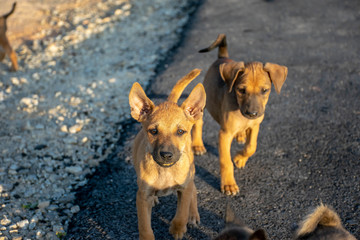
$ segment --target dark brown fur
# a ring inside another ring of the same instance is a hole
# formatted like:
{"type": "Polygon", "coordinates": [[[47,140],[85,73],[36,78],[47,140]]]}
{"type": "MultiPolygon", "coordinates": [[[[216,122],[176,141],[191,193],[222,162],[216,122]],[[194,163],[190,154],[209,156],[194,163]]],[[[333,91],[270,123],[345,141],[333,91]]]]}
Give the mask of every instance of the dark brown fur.
{"type": "Polygon", "coordinates": [[[15,11],[16,3],[17,2],[15,2],[10,12],[0,17],[0,62],[4,59],[6,54],[8,55],[12,63],[11,71],[17,71],[18,69],[17,57],[15,52],[10,45],[10,44],[6,35],[7,27],[6,22],[8,17],[15,11]]]}
{"type": "MultiPolygon", "coordinates": [[[[251,62],[247,63],[234,61],[230,59],[227,49],[226,36],[221,33],[216,40],[210,47],[200,50],[200,52],[207,52],[219,46],[218,58],[210,67],[204,79],[204,85],[207,96],[207,100],[206,107],[213,118],[220,124],[221,128],[219,134],[219,153],[221,180],[221,191],[229,195],[234,195],[239,192],[239,188],[236,183],[234,176],[233,161],[238,168],[244,167],[249,157],[255,153],[257,145],[257,138],[260,126],[264,116],[265,109],[271,90],[271,84],[273,84],[277,93],[280,93],[282,86],[285,81],[287,74],[287,67],[271,63],[263,64],[259,62],[251,62]],[[239,142],[245,143],[243,150],[237,153],[232,162],[230,152],[231,143],[234,138],[239,142]]],[[[202,121],[198,121],[195,125],[194,137],[201,146],[201,135],[202,121]]],[[[206,151],[199,152],[193,151],[197,154],[201,154],[206,151]]]]}

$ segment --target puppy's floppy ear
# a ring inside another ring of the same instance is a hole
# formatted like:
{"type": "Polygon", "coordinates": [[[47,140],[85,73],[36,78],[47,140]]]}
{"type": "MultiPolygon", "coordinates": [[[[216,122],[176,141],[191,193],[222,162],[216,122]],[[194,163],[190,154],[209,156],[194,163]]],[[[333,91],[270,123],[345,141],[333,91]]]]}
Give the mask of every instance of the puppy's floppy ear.
{"type": "Polygon", "coordinates": [[[269,73],[270,79],[274,86],[277,93],[278,94],[280,94],[281,89],[286,79],[288,71],[287,67],[272,63],[266,63],[264,67],[264,70],[269,73]]]}
{"type": "Polygon", "coordinates": [[[266,234],[265,230],[261,229],[256,230],[250,237],[249,240],[268,240],[267,234],[266,234]]]}
{"type": "Polygon", "coordinates": [[[186,115],[191,121],[195,121],[199,119],[203,116],[203,112],[206,102],[206,94],[203,85],[200,83],[195,86],[195,87],[192,91],[187,99],[182,103],[181,107],[184,111],[186,115]]]}
{"type": "Polygon", "coordinates": [[[140,122],[144,121],[152,112],[155,107],[154,103],[148,98],[139,83],[135,82],[132,87],[129,94],[129,102],[131,110],[131,116],[136,120],[140,122]]]}
{"type": "Polygon", "coordinates": [[[227,63],[224,63],[219,66],[219,71],[222,78],[225,81],[228,86],[229,93],[230,91],[231,93],[234,84],[240,72],[242,72],[246,69],[245,68],[244,62],[231,62],[227,63]]]}

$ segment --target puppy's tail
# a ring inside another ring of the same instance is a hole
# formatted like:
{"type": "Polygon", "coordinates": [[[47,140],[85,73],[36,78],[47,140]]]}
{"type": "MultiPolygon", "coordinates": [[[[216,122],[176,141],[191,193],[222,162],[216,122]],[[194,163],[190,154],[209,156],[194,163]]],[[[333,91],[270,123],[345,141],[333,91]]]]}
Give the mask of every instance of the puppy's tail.
{"type": "Polygon", "coordinates": [[[5,19],[11,15],[15,10],[16,6],[16,2],[14,2],[12,8],[10,12],[2,16],[5,18],[5,19]]]}
{"type": "Polygon", "coordinates": [[[201,52],[199,53],[208,52],[212,50],[217,47],[219,48],[218,53],[218,58],[229,58],[228,49],[227,51],[227,46],[226,35],[224,34],[219,34],[216,40],[207,48],[202,49],[198,52],[201,52]]]}
{"type": "Polygon", "coordinates": [[[297,238],[313,232],[317,227],[318,225],[332,227],[338,228],[342,228],[342,226],[340,218],[337,213],[325,205],[322,204],[319,206],[301,222],[300,226],[296,234],[297,238]]]}
{"type": "Polygon", "coordinates": [[[173,88],[168,98],[168,101],[176,103],[180,97],[182,93],[188,84],[200,74],[201,70],[202,69],[194,69],[185,76],[179,80],[178,81],[173,88]]]}

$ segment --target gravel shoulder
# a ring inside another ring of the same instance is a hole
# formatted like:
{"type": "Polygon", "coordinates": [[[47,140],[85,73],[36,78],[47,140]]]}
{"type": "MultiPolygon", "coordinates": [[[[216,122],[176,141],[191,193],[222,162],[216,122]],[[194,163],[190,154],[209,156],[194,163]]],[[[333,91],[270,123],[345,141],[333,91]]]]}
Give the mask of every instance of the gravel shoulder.
{"type": "Polygon", "coordinates": [[[179,35],[195,5],[193,1],[131,1],[127,0],[89,1],[76,1],[75,7],[68,1],[61,1],[54,7],[50,3],[40,6],[34,1],[19,1],[17,16],[24,13],[26,6],[30,6],[27,15],[34,13],[35,24],[36,11],[42,11],[45,20],[40,32],[36,30],[26,33],[16,28],[20,17],[12,16],[9,20],[9,38],[14,41],[14,46],[19,58],[20,71],[13,73],[9,72],[10,61],[6,58],[0,65],[0,239],[61,239],[66,233],[70,218],[81,209],[74,204],[75,196],[74,190],[87,184],[88,178],[105,158],[113,151],[122,131],[122,123],[130,117],[127,95],[133,82],[137,81],[146,87],[155,74],[156,66],[179,41],[179,35]],[[14,25],[14,33],[10,32],[14,25]]]}

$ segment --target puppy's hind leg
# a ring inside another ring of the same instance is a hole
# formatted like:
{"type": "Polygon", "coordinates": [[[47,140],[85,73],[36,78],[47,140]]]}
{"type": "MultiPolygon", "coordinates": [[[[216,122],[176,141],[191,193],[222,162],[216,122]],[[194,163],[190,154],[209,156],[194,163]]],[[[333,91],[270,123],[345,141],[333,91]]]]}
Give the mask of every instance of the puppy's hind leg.
{"type": "Polygon", "coordinates": [[[194,125],[192,131],[192,148],[195,155],[203,155],[205,152],[206,154],[206,149],[203,143],[202,136],[203,119],[202,118],[198,120],[197,120],[194,125]]]}

